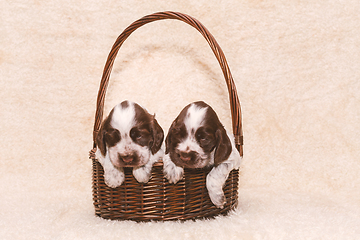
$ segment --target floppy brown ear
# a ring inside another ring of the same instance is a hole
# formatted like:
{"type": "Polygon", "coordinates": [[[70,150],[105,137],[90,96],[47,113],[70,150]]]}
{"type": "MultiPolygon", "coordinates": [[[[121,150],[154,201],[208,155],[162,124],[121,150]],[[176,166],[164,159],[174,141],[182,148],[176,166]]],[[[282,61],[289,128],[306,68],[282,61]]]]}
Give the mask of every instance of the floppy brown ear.
{"type": "Polygon", "coordinates": [[[153,141],[150,149],[151,149],[152,154],[154,154],[160,150],[162,143],[164,139],[164,134],[163,130],[160,126],[154,116],[152,122],[152,127],[153,141]]]}
{"type": "Polygon", "coordinates": [[[173,130],[175,125],[176,119],[171,125],[168,131],[167,137],[166,137],[165,141],[165,145],[166,151],[165,149],[165,154],[168,154],[169,152],[169,151],[171,144],[171,140],[173,132],[173,130]]]}
{"type": "Polygon", "coordinates": [[[215,135],[216,139],[216,145],[214,157],[214,162],[215,166],[217,166],[228,158],[230,154],[232,149],[230,140],[224,128],[222,127],[221,127],[216,131],[215,135]]]}
{"type": "Polygon", "coordinates": [[[106,154],[106,145],[104,135],[105,137],[106,132],[103,125],[104,125],[103,123],[97,135],[96,139],[96,143],[97,147],[100,151],[103,156],[107,155],[106,154]]]}

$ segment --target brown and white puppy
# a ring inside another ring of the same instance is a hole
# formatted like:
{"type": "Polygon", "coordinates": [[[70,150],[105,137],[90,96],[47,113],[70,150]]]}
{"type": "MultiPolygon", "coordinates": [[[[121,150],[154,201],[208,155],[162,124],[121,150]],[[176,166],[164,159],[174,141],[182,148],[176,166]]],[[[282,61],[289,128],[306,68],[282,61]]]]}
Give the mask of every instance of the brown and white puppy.
{"type": "Polygon", "coordinates": [[[163,160],[164,166],[164,174],[170,183],[177,183],[183,176],[184,168],[201,168],[210,167],[212,168],[206,179],[206,184],[210,198],[214,205],[222,209],[226,201],[222,188],[231,170],[239,168],[241,160],[240,154],[235,147],[234,137],[225,130],[214,110],[206,103],[199,101],[190,104],[184,108],[173,122],[170,128],[165,141],[166,149],[165,155],[163,160]]]}
{"type": "Polygon", "coordinates": [[[152,166],[163,154],[161,147],[164,137],[164,132],[156,120],[154,115],[149,114],[146,110],[136,103],[128,101],[124,101],[113,108],[107,118],[103,121],[96,139],[97,148],[96,157],[102,165],[104,169],[104,177],[107,185],[114,188],[120,186],[123,182],[125,177],[123,167],[133,167],[133,174],[137,181],[145,183],[150,179],[152,166]]]}

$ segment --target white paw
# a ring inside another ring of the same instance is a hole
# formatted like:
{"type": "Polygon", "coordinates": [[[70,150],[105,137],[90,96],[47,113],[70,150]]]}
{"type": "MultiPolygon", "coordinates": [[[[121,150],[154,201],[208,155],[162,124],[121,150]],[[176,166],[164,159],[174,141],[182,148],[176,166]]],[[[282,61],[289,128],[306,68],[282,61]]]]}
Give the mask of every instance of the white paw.
{"type": "Polygon", "coordinates": [[[209,195],[212,202],[217,208],[219,208],[223,209],[225,204],[226,204],[226,199],[223,192],[221,190],[221,193],[210,193],[209,191],[209,195]]]}
{"type": "Polygon", "coordinates": [[[112,188],[115,188],[119,186],[123,183],[125,179],[125,175],[123,171],[121,170],[115,169],[117,168],[111,168],[113,169],[109,169],[105,170],[104,177],[106,185],[107,185],[112,188]]]}
{"type": "Polygon", "coordinates": [[[213,204],[218,208],[223,208],[226,202],[226,197],[225,199],[224,193],[222,189],[223,184],[222,181],[220,181],[212,176],[212,170],[207,176],[206,181],[206,185],[208,192],[210,198],[213,204]]]}
{"type": "Polygon", "coordinates": [[[170,155],[165,155],[163,160],[163,164],[164,166],[163,171],[165,178],[167,178],[169,182],[175,184],[180,180],[183,178],[184,170],[184,169],[175,165],[171,160],[169,156],[170,155]]]}
{"type": "Polygon", "coordinates": [[[134,168],[133,171],[133,175],[138,182],[143,183],[147,183],[149,180],[151,176],[151,167],[150,169],[145,166],[141,166],[143,167],[134,168]]]}

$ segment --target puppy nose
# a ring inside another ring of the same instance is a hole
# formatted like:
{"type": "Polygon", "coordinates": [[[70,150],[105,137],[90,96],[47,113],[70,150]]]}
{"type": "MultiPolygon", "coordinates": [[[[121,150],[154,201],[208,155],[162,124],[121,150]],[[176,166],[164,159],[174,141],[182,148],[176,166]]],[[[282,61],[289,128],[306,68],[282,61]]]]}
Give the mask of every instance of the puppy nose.
{"type": "Polygon", "coordinates": [[[193,154],[193,152],[189,151],[191,152],[180,152],[179,154],[182,161],[186,161],[186,162],[191,160],[191,158],[193,154]]]}
{"type": "Polygon", "coordinates": [[[134,158],[133,155],[119,155],[119,158],[126,163],[128,163],[132,162],[134,158]]]}

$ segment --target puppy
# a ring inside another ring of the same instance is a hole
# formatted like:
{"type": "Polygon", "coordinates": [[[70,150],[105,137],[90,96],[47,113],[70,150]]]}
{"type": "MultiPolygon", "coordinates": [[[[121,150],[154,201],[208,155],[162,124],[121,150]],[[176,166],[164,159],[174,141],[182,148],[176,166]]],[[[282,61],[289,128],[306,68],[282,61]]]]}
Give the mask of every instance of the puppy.
{"type": "Polygon", "coordinates": [[[216,207],[223,208],[226,201],[222,188],[231,170],[239,168],[241,160],[240,154],[235,147],[234,138],[231,134],[227,133],[214,110],[206,103],[199,101],[190,104],[184,108],[173,122],[165,139],[166,151],[163,159],[164,169],[164,176],[168,179],[170,183],[177,183],[183,176],[184,168],[201,168],[210,167],[212,168],[206,179],[206,185],[211,200],[216,207]]]}
{"type": "Polygon", "coordinates": [[[164,137],[164,132],[156,120],[154,115],[149,114],[146,110],[136,103],[128,101],[124,101],[113,108],[107,118],[103,121],[96,139],[97,150],[95,154],[97,159],[102,165],[104,169],[104,178],[107,185],[113,188],[120,186],[123,182],[125,178],[123,167],[132,167],[135,179],[139,182],[146,183],[150,179],[152,166],[163,154],[161,147],[164,137]]]}

